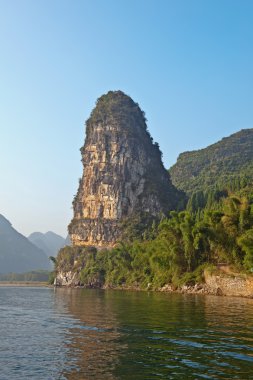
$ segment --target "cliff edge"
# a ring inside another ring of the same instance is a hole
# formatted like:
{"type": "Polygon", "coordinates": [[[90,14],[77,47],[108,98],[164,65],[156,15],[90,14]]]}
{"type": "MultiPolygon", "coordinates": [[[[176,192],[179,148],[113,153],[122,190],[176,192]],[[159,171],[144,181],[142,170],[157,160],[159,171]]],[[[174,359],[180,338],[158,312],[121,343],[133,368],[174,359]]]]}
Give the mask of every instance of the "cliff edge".
{"type": "Polygon", "coordinates": [[[98,99],[95,107],[86,123],[86,137],[84,145],[81,149],[83,168],[83,174],[80,180],[78,191],[73,202],[74,216],[69,226],[69,233],[73,246],[113,247],[122,236],[124,228],[123,226],[133,219],[140,221],[143,216],[148,216],[149,220],[160,216],[177,207],[184,196],[172,184],[168,173],[164,168],[161,158],[161,154],[158,144],[154,143],[147,129],[145,116],[137,104],[131,98],[120,91],[111,91],[98,99]]]}

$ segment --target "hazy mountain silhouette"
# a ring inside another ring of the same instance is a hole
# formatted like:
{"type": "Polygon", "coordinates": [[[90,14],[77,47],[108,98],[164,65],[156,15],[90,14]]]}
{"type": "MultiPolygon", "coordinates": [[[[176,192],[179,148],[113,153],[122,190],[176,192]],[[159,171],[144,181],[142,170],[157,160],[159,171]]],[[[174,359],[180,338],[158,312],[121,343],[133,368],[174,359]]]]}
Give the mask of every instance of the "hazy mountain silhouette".
{"type": "Polygon", "coordinates": [[[4,216],[0,214],[0,273],[7,273],[12,272],[19,273],[26,272],[31,270],[40,269],[51,269],[51,265],[44,251],[40,249],[36,246],[24,236],[14,229],[11,224],[4,216]]]}
{"type": "Polygon", "coordinates": [[[39,232],[35,232],[29,235],[28,238],[32,243],[45,252],[48,257],[51,256],[56,256],[60,248],[64,247],[66,244],[66,239],[65,239],[61,236],[51,231],[44,233],[39,232]]]}
{"type": "Polygon", "coordinates": [[[65,245],[71,246],[70,245],[72,244],[70,238],[68,234],[65,240],[65,245]]]}

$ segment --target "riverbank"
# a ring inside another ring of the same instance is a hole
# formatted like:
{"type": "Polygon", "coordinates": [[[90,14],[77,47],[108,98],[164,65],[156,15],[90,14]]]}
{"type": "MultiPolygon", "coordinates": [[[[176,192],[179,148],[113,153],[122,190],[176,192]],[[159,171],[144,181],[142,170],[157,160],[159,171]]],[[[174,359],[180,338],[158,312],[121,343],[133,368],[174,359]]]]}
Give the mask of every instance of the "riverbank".
{"type": "Polygon", "coordinates": [[[52,287],[47,282],[29,281],[0,281],[0,287],[4,286],[15,287],[15,286],[22,287],[52,287]]]}
{"type": "Polygon", "coordinates": [[[205,295],[228,296],[249,298],[253,298],[253,276],[248,274],[240,273],[234,273],[227,265],[223,268],[218,268],[212,273],[207,270],[204,271],[203,278],[203,282],[192,285],[188,285],[176,286],[172,284],[165,284],[163,287],[155,288],[150,284],[145,288],[137,286],[139,285],[127,285],[115,286],[111,284],[104,285],[96,282],[84,285],[80,284],[75,273],[70,272],[58,274],[57,279],[57,285],[64,287],[91,288],[112,289],[119,290],[142,291],[152,291],[176,293],[187,294],[201,294],[205,295]]]}
{"type": "Polygon", "coordinates": [[[167,284],[160,288],[156,289],[149,288],[143,289],[137,287],[125,286],[119,287],[109,286],[105,286],[101,289],[127,290],[132,291],[148,291],[172,293],[185,294],[215,295],[216,296],[227,296],[249,298],[253,298],[253,284],[248,289],[244,284],[244,282],[241,278],[240,280],[236,279],[221,278],[217,276],[218,278],[211,277],[212,284],[210,284],[210,280],[208,283],[202,283],[196,284],[192,286],[184,285],[180,287],[176,287],[171,284],[167,284]]]}

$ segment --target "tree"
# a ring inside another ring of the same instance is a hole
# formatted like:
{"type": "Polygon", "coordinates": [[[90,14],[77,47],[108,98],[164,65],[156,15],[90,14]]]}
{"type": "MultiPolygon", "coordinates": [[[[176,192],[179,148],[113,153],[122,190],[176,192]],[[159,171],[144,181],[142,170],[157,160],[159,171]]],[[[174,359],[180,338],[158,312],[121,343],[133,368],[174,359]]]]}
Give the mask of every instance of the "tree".
{"type": "Polygon", "coordinates": [[[243,263],[247,270],[248,269],[252,269],[253,267],[253,229],[249,229],[251,230],[246,231],[243,235],[238,238],[237,241],[239,245],[245,253],[243,263]]]}

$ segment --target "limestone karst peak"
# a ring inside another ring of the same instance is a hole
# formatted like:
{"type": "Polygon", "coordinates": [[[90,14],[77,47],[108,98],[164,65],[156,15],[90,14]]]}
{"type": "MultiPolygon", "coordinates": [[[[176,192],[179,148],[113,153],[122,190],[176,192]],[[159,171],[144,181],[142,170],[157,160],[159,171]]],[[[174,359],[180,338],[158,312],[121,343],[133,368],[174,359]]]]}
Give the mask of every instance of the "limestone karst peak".
{"type": "Polygon", "coordinates": [[[97,101],[96,105],[86,123],[86,137],[84,146],[81,150],[83,167],[83,175],[80,181],[77,194],[73,202],[74,216],[69,226],[70,237],[74,245],[84,245],[105,247],[112,246],[122,237],[124,221],[139,218],[144,214],[152,219],[176,207],[180,195],[171,183],[169,175],[163,166],[161,159],[161,154],[158,144],[154,144],[147,128],[145,116],[139,105],[121,91],[110,91],[105,95],[101,96],[97,101]]]}
{"type": "Polygon", "coordinates": [[[118,127],[122,130],[129,131],[133,128],[139,127],[147,130],[146,121],[144,112],[140,109],[139,105],[132,100],[132,98],[121,91],[110,91],[106,94],[97,99],[96,105],[86,123],[88,129],[96,124],[106,127],[109,123],[114,124],[118,123],[118,127]]]}

